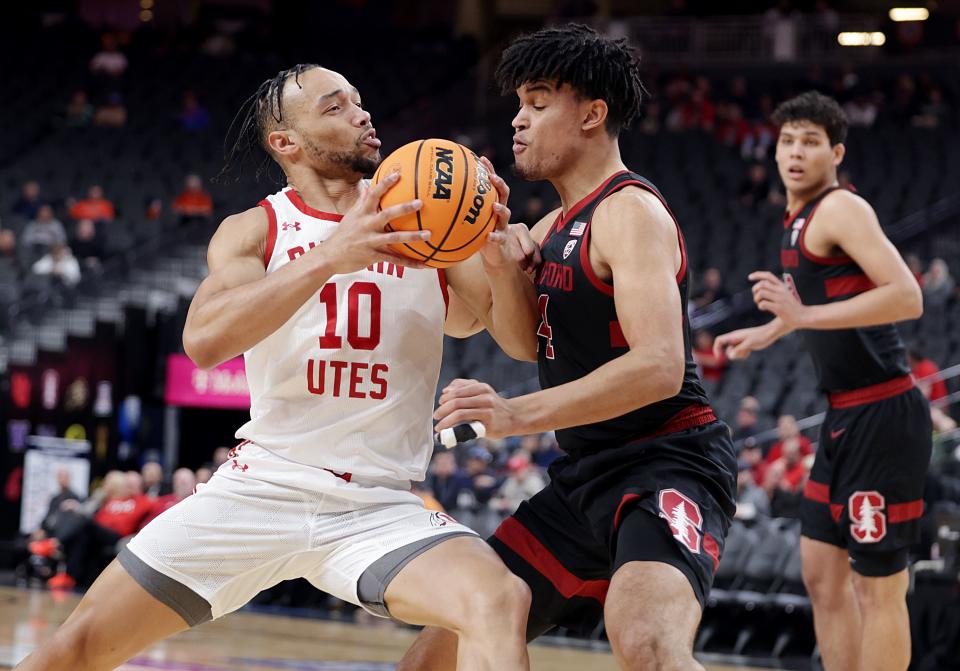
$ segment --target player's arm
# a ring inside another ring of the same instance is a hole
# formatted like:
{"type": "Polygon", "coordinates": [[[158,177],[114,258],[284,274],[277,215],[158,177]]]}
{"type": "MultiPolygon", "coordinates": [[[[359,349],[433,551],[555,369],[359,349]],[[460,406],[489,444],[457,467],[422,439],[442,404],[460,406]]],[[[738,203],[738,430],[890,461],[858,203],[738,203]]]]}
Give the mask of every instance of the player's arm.
{"type": "Polygon", "coordinates": [[[264,265],[268,220],[265,209],[257,207],[227,218],[221,224],[208,246],[208,276],[201,284],[189,308],[183,335],[184,350],[199,367],[208,368],[243,353],[278,329],[333,275],[355,271],[379,260],[415,267],[423,265],[387,251],[388,244],[426,239],[430,232],[383,232],[388,220],[419,209],[415,200],[377,212],[377,205],[382,194],[397,181],[392,176],[365,191],[356,204],[345,216],[331,237],[293,262],[267,275],[264,265]]]}
{"type": "Polygon", "coordinates": [[[576,381],[531,394],[510,399],[501,398],[486,384],[470,380],[456,380],[443,391],[435,418],[439,420],[437,430],[476,420],[483,422],[489,436],[520,435],[603,421],[675,395],[682,386],[685,365],[681,302],[676,278],[678,246],[677,228],[668,213],[654,196],[631,189],[609,196],[598,209],[591,226],[591,254],[610,267],[616,288],[615,299],[618,317],[629,347],[628,352],[576,381]]]}
{"type": "MultiPolygon", "coordinates": [[[[791,328],[827,330],[866,327],[918,318],[922,313],[922,295],[919,286],[897,250],[884,234],[873,210],[862,198],[846,191],[836,191],[825,198],[819,207],[816,219],[811,222],[818,239],[841,250],[858,264],[875,287],[845,300],[819,305],[803,305],[791,290],[778,278],[769,273],[754,273],[749,277],[756,282],[753,289],[755,301],[760,309],[773,313],[791,328]]],[[[807,230],[807,240],[814,231],[807,230]]]]}
{"type": "Polygon", "coordinates": [[[789,327],[780,317],[776,317],[765,325],[740,329],[720,335],[714,340],[714,354],[719,357],[722,353],[729,359],[734,360],[745,359],[754,351],[765,349],[784,336],[792,332],[795,328],[789,327]]]}

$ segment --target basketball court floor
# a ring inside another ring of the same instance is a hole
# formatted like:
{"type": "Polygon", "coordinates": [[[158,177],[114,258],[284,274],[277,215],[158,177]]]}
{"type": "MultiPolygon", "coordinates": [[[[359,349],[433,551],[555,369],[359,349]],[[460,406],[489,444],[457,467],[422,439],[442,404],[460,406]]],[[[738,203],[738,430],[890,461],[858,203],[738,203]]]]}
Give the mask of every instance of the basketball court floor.
{"type": "MultiPolygon", "coordinates": [[[[183,633],[153,647],[118,670],[127,671],[390,671],[414,638],[416,632],[385,621],[375,626],[244,612],[239,612],[183,633]]],[[[78,596],[12,588],[0,588],[0,669],[10,668],[50,635],[68,615],[78,601],[78,596]]],[[[533,671],[616,671],[617,667],[609,652],[574,649],[536,643],[529,648],[533,671]]],[[[749,667],[707,664],[709,671],[738,671],[749,667]]]]}

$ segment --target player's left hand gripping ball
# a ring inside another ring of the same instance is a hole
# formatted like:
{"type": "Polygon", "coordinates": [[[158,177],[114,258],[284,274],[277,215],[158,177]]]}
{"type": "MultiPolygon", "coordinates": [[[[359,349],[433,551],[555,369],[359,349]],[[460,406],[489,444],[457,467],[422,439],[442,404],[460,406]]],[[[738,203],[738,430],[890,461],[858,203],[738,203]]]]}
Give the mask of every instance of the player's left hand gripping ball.
{"type": "Polygon", "coordinates": [[[487,438],[497,439],[516,434],[518,425],[509,399],[499,396],[490,385],[471,379],[455,379],[442,391],[438,408],[434,414],[436,432],[462,424],[478,421],[484,425],[487,438]]]}
{"type": "Polygon", "coordinates": [[[493,205],[496,221],[495,229],[488,235],[486,244],[481,248],[481,254],[486,267],[490,269],[498,269],[518,264],[526,273],[535,270],[540,264],[540,248],[533,240],[526,225],[522,224],[510,224],[511,211],[508,206],[510,190],[505,181],[497,175],[491,162],[485,157],[481,157],[480,162],[486,169],[489,179],[497,194],[497,202],[493,205]]]}

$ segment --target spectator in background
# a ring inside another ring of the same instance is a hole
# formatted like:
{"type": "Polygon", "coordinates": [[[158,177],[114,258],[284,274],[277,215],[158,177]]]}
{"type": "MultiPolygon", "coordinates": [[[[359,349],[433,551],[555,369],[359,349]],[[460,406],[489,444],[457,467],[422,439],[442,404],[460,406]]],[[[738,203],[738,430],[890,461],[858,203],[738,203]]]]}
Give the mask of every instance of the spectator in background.
{"type": "Polygon", "coordinates": [[[744,520],[751,520],[761,517],[768,517],[770,513],[770,502],[764,490],[758,486],[750,468],[741,468],[738,473],[737,486],[737,504],[735,517],[744,520]]]}
{"type": "Polygon", "coordinates": [[[694,336],[694,347],[692,352],[694,359],[700,368],[702,379],[711,387],[715,388],[721,381],[728,362],[726,356],[722,354],[718,355],[713,354],[714,335],[707,330],[698,330],[694,336]]]}
{"type": "Polygon", "coordinates": [[[58,280],[67,287],[71,287],[77,284],[81,278],[80,265],[67,246],[62,244],[53,244],[48,252],[33,264],[32,271],[37,276],[49,276],[58,280]]]}
{"type": "Polygon", "coordinates": [[[949,109],[943,98],[942,90],[938,87],[932,87],[927,94],[927,100],[921,104],[918,114],[910,121],[914,127],[927,128],[937,128],[943,125],[947,122],[949,115],[949,109]]]}
{"type": "Polygon", "coordinates": [[[741,183],[738,192],[738,196],[740,203],[744,206],[755,210],[759,205],[767,200],[770,194],[771,186],[766,166],[762,163],[752,163],[745,179],[741,183]]]}
{"type": "Polygon", "coordinates": [[[800,447],[798,442],[792,442],[784,445],[783,453],[780,458],[769,464],[764,477],[764,488],[771,501],[771,512],[775,517],[799,518],[799,508],[804,486],[808,478],[813,459],[812,455],[805,457],[800,454],[800,447]]]}
{"type": "Polygon", "coordinates": [[[146,203],[145,218],[149,221],[158,221],[161,219],[163,212],[163,204],[161,198],[149,198],[146,203]]]}
{"type": "Polygon", "coordinates": [[[73,128],[89,126],[93,120],[94,114],[94,110],[93,106],[90,102],[86,92],[82,90],[77,90],[73,94],[66,108],[65,113],[66,125],[73,128]]]}
{"type": "Polygon", "coordinates": [[[932,307],[942,307],[949,299],[955,288],[955,282],[950,273],[949,267],[943,259],[937,257],[931,261],[928,271],[923,277],[923,282],[922,286],[925,305],[932,307]]]}
{"type": "Polygon", "coordinates": [[[741,399],[738,411],[735,416],[734,424],[732,432],[732,439],[736,442],[754,435],[763,430],[759,421],[759,402],[754,396],[746,396],[741,399]]]}
{"type": "Polygon", "coordinates": [[[559,448],[554,432],[550,432],[539,435],[537,451],[534,454],[533,461],[535,465],[542,469],[546,469],[553,461],[565,455],[559,448]]]}
{"type": "Polygon", "coordinates": [[[766,457],[766,462],[770,464],[782,458],[788,451],[792,452],[795,448],[801,457],[812,455],[814,451],[811,441],[806,437],[802,435],[796,418],[791,415],[782,415],[777,421],[778,441],[774,443],[766,457]]]}
{"type": "Polygon", "coordinates": [[[154,499],[167,494],[167,489],[162,466],[158,462],[152,461],[148,461],[143,464],[141,471],[144,493],[149,499],[154,499]]]}
{"type": "Polygon", "coordinates": [[[28,223],[22,232],[20,238],[20,244],[29,251],[31,260],[45,253],[54,245],[64,245],[67,241],[67,236],[63,224],[55,218],[52,206],[44,204],[38,209],[36,218],[28,223]]]}
{"type": "Polygon", "coordinates": [[[48,510],[39,528],[32,537],[36,540],[53,535],[62,514],[62,508],[67,501],[79,501],[80,497],[72,488],[70,470],[62,466],[57,468],[55,474],[58,490],[57,494],[52,497],[48,505],[48,510]]]}
{"type": "Polygon", "coordinates": [[[711,267],[705,270],[703,276],[701,290],[693,297],[693,303],[697,309],[701,309],[716,301],[728,298],[729,294],[723,284],[723,280],[720,272],[717,268],[711,267]]]}
{"type": "Polygon", "coordinates": [[[450,451],[440,451],[435,453],[429,470],[428,483],[433,495],[445,511],[453,511],[457,509],[461,492],[469,490],[472,484],[470,477],[458,467],[454,453],[450,451]]]}
{"type": "Polygon", "coordinates": [[[83,268],[96,269],[100,267],[104,254],[103,244],[97,232],[96,225],[92,219],[82,219],[76,224],[74,238],[71,244],[71,249],[83,268]]]}
{"type": "Polygon", "coordinates": [[[742,153],[745,143],[751,134],[751,126],[744,118],[742,109],[737,103],[719,103],[717,106],[715,138],[721,145],[738,148],[742,153]]]}
{"type": "Polygon", "coordinates": [[[211,478],[214,471],[208,466],[202,466],[196,470],[195,477],[196,482],[198,485],[207,483],[211,478]]]}
{"type": "Polygon", "coordinates": [[[11,208],[11,212],[26,221],[30,221],[36,219],[38,215],[40,207],[45,204],[40,196],[40,189],[39,184],[35,181],[31,180],[24,183],[21,188],[21,195],[11,208]]]}
{"type": "Polygon", "coordinates": [[[201,131],[207,129],[211,123],[211,117],[208,111],[199,101],[195,93],[191,91],[186,91],[183,96],[181,109],[178,115],[178,119],[183,129],[192,132],[201,131]]]}
{"type": "Polygon", "coordinates": [[[212,456],[212,470],[216,470],[230,458],[230,454],[231,448],[223,446],[216,448],[212,456]]]}
{"type": "Polygon", "coordinates": [[[777,62],[794,62],[797,58],[797,41],[799,29],[797,24],[799,16],[789,0],[780,0],[775,8],[769,9],[763,16],[763,27],[773,59],[777,62]]]}
{"type": "Polygon", "coordinates": [[[922,262],[919,256],[915,254],[907,254],[905,257],[905,262],[908,267],[920,286],[923,287],[923,267],[922,262]]]}
{"type": "Polygon", "coordinates": [[[530,459],[524,454],[517,454],[508,460],[508,476],[490,502],[491,509],[503,516],[513,514],[522,502],[530,498],[540,491],[546,484],[538,469],[532,465],[530,459]]]}
{"type": "Polygon", "coordinates": [[[92,74],[117,79],[122,78],[128,67],[127,57],[119,50],[116,38],[112,35],[106,33],[101,40],[102,48],[90,61],[89,68],[92,74]]]}
{"type": "Polygon", "coordinates": [[[20,268],[20,262],[17,250],[16,237],[13,231],[9,229],[0,229],[0,270],[6,270],[10,272],[19,272],[20,268]]]}
{"type": "MultiPolygon", "coordinates": [[[[139,528],[142,528],[155,518],[181,501],[193,494],[197,484],[194,472],[187,468],[180,468],[173,472],[171,493],[150,498],[151,504],[150,510],[143,520],[139,528]]],[[[155,462],[148,462],[144,467],[152,465],[161,466],[155,462]]]]}
{"type": "Polygon", "coordinates": [[[872,96],[862,92],[853,99],[847,102],[844,106],[844,111],[848,117],[850,127],[856,127],[869,128],[873,126],[876,120],[879,110],[878,106],[872,96]]]}
{"type": "Polygon", "coordinates": [[[946,382],[939,377],[940,370],[934,362],[925,356],[923,352],[917,347],[912,347],[907,349],[907,358],[913,375],[925,397],[930,401],[934,401],[946,397],[948,393],[946,382]]]}
{"type": "Polygon", "coordinates": [[[118,92],[111,92],[107,97],[106,102],[98,107],[95,112],[93,119],[96,126],[108,128],[119,128],[125,126],[127,121],[127,110],[123,102],[123,96],[118,92]]]}
{"type": "Polygon", "coordinates": [[[184,188],[174,201],[172,207],[174,213],[179,216],[180,225],[208,222],[213,214],[213,201],[211,196],[203,187],[202,181],[199,175],[191,174],[186,177],[184,188]]]}
{"type": "Polygon", "coordinates": [[[113,222],[116,216],[114,205],[110,200],[106,198],[102,186],[95,184],[88,188],[87,197],[73,203],[68,210],[71,218],[78,221],[82,219],[90,219],[96,222],[113,222]]]}
{"type": "Polygon", "coordinates": [[[139,471],[131,470],[124,473],[128,486],[128,490],[131,496],[146,498],[145,493],[145,483],[143,477],[139,471]]]}
{"type": "MultiPolygon", "coordinates": [[[[500,483],[491,471],[490,466],[493,457],[486,448],[478,446],[468,448],[465,469],[470,481],[470,491],[473,497],[473,502],[470,507],[475,510],[480,506],[486,506],[500,483]]],[[[461,502],[460,508],[465,507],[461,502]]]]}

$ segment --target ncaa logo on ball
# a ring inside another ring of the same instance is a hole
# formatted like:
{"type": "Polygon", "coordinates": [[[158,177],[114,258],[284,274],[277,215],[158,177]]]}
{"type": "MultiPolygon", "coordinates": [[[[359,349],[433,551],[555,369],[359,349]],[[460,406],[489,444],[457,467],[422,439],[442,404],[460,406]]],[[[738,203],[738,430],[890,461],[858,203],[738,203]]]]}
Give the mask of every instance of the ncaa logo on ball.
{"type": "Polygon", "coordinates": [[[442,147],[436,147],[434,169],[436,174],[433,183],[435,188],[431,198],[438,199],[449,200],[451,196],[451,191],[450,186],[453,180],[453,172],[454,168],[453,159],[453,150],[442,147]]]}

